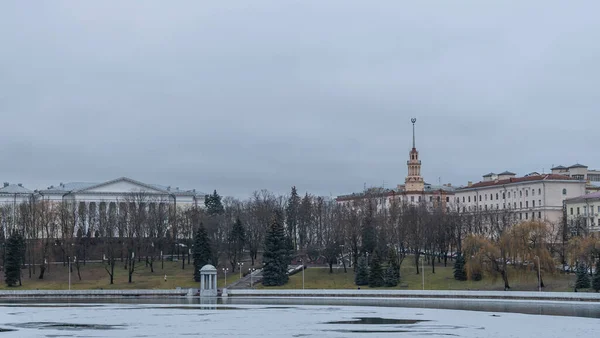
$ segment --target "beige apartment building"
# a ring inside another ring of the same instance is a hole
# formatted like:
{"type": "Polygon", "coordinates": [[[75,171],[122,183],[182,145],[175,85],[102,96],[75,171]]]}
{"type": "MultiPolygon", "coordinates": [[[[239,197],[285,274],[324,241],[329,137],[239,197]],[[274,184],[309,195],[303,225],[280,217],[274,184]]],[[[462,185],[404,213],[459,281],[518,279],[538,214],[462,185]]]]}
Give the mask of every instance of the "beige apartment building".
{"type": "Polygon", "coordinates": [[[588,232],[595,232],[600,231],[600,192],[597,192],[569,199],[568,198],[565,202],[568,223],[572,229],[582,229],[588,232]]]}
{"type": "Polygon", "coordinates": [[[532,173],[522,177],[517,177],[515,173],[508,172],[497,174],[491,173],[483,176],[483,181],[476,183],[469,182],[467,186],[456,189],[454,199],[455,207],[464,212],[509,211],[515,214],[517,220],[542,220],[557,224],[561,221],[563,213],[563,202],[568,199],[578,197],[586,193],[586,180],[564,175],[532,173]]]}

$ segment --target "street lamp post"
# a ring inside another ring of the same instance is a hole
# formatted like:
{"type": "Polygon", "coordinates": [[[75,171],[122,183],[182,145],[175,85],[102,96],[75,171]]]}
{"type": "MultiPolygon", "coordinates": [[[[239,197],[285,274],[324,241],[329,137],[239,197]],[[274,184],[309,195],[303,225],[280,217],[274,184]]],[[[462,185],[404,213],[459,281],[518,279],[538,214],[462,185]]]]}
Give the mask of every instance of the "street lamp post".
{"type": "MultiPolygon", "coordinates": [[[[71,289],[71,259],[69,258],[68,271],[69,269],[68,273],[69,277],[69,292],[71,289]]],[[[76,262],[76,256],[74,256],[73,262],[76,262]]]]}
{"type": "Polygon", "coordinates": [[[304,265],[303,259],[300,259],[302,266],[302,289],[304,290],[305,288],[305,284],[304,265]]]}
{"type": "Polygon", "coordinates": [[[424,264],[424,258],[422,255],[421,259],[422,263],[422,267],[421,271],[422,275],[422,290],[424,290],[424,284],[425,278],[424,273],[425,275],[424,264]]]}
{"type": "Polygon", "coordinates": [[[227,276],[228,268],[222,268],[223,272],[224,270],[225,279],[225,283],[224,287],[228,286],[227,285],[227,276]]]}
{"type": "Polygon", "coordinates": [[[541,270],[539,257],[536,254],[535,258],[537,259],[538,271],[538,291],[541,292],[541,270]]]}
{"type": "Polygon", "coordinates": [[[239,276],[241,277],[239,277],[241,280],[242,276],[242,270],[244,263],[238,262],[237,264],[239,268],[239,276]]]}
{"type": "Polygon", "coordinates": [[[253,272],[257,269],[253,268],[250,268],[249,270],[250,274],[251,284],[251,288],[253,288],[253,272]]]}

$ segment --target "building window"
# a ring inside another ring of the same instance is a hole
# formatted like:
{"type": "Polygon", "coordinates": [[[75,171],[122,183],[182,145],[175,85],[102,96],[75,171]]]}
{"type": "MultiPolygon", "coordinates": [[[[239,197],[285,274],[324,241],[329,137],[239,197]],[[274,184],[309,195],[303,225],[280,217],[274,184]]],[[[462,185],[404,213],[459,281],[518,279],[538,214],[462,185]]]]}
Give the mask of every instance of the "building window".
{"type": "Polygon", "coordinates": [[[516,210],[517,207],[516,202],[514,202],[514,207],[516,210]]]}
{"type": "Polygon", "coordinates": [[[463,212],[466,212],[466,207],[463,206],[463,212]]]}
{"type": "Polygon", "coordinates": [[[522,202],[518,203],[520,204],[520,208],[523,208],[522,202]]]}
{"type": "Polygon", "coordinates": [[[528,201],[525,201],[525,205],[527,209],[529,206],[528,205],[528,201]]]}
{"type": "Polygon", "coordinates": [[[577,207],[577,215],[580,215],[580,207],[577,207]]]}
{"type": "Polygon", "coordinates": [[[496,200],[500,199],[499,198],[499,194],[497,192],[496,194],[496,200]]]}
{"type": "Polygon", "coordinates": [[[567,190],[565,187],[562,191],[562,194],[565,195],[567,194],[567,190]]]}
{"type": "Polygon", "coordinates": [[[447,197],[446,198],[446,202],[449,202],[449,199],[451,198],[447,197]]]}
{"type": "Polygon", "coordinates": [[[503,203],[503,209],[506,209],[506,203],[503,203]]]}
{"type": "Polygon", "coordinates": [[[481,195],[479,195],[479,201],[483,200],[482,199],[481,195]]]}
{"type": "Polygon", "coordinates": [[[432,202],[432,196],[430,196],[430,202],[432,202]]]}
{"type": "Polygon", "coordinates": [[[527,221],[528,217],[528,213],[525,213],[525,218],[527,221]]]}
{"type": "Polygon", "coordinates": [[[541,188],[538,189],[538,194],[541,195],[541,188]]]}
{"type": "Polygon", "coordinates": [[[421,202],[421,196],[418,196],[418,201],[421,202]]]}
{"type": "Polygon", "coordinates": [[[571,206],[570,210],[570,214],[573,215],[573,209],[571,206]]]}
{"type": "Polygon", "coordinates": [[[538,205],[541,206],[542,206],[541,200],[538,200],[538,205]]]}
{"type": "Polygon", "coordinates": [[[503,199],[506,199],[506,193],[503,193],[503,199]]]}
{"type": "Polygon", "coordinates": [[[532,207],[536,208],[535,207],[535,200],[533,200],[532,203],[532,207]]]}
{"type": "Polygon", "coordinates": [[[525,196],[528,197],[528,190],[525,190],[525,196]]]}
{"type": "Polygon", "coordinates": [[[493,194],[490,194],[490,201],[493,200],[493,194]]]}
{"type": "Polygon", "coordinates": [[[440,202],[441,199],[439,195],[437,198],[437,202],[440,202]]]}
{"type": "Polygon", "coordinates": [[[414,202],[414,196],[411,196],[410,200],[411,198],[411,202],[414,202]]]}
{"type": "Polygon", "coordinates": [[[522,197],[522,190],[519,191],[519,196],[522,197]]]}
{"type": "Polygon", "coordinates": [[[487,210],[487,203],[485,206],[485,210],[487,210]]]}
{"type": "Polygon", "coordinates": [[[522,218],[522,213],[519,213],[519,219],[522,220],[523,216],[522,218]]]}
{"type": "Polygon", "coordinates": [[[499,210],[499,204],[496,204],[496,209],[499,210]]]}
{"type": "Polygon", "coordinates": [[[535,191],[536,190],[532,189],[532,196],[535,196],[535,191]]]}
{"type": "Polygon", "coordinates": [[[485,201],[487,201],[487,193],[485,196],[485,201]]]}
{"type": "Polygon", "coordinates": [[[465,201],[465,197],[463,195],[463,204],[465,201]]]}
{"type": "Polygon", "coordinates": [[[508,191],[508,197],[510,200],[511,195],[510,191],[509,193],[508,191]]]}
{"type": "Polygon", "coordinates": [[[532,220],[535,219],[535,212],[532,212],[532,220]]]}
{"type": "Polygon", "coordinates": [[[541,212],[542,211],[538,212],[538,218],[541,219],[541,212]]]}
{"type": "Polygon", "coordinates": [[[471,198],[472,197],[468,196],[468,202],[471,202],[471,198]]]}

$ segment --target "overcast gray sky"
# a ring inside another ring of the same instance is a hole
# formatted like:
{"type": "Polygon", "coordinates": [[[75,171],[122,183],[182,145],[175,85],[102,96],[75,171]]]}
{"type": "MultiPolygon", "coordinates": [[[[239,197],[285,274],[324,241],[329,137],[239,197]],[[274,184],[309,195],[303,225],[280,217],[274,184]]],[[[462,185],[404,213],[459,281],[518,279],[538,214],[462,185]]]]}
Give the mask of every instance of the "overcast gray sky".
{"type": "Polygon", "coordinates": [[[35,1],[5,0],[0,5],[0,179],[35,189],[70,181],[102,181],[125,176],[145,182],[199,189],[242,197],[262,188],[284,194],[292,185],[315,194],[336,195],[361,190],[364,184],[393,186],[404,181],[411,138],[410,117],[417,117],[417,145],[423,164],[422,172],[426,182],[464,184],[488,172],[510,170],[522,174],[560,164],[569,165],[578,161],[594,168],[599,167],[598,131],[599,123],[600,2],[532,1],[282,1],[35,1]]]}

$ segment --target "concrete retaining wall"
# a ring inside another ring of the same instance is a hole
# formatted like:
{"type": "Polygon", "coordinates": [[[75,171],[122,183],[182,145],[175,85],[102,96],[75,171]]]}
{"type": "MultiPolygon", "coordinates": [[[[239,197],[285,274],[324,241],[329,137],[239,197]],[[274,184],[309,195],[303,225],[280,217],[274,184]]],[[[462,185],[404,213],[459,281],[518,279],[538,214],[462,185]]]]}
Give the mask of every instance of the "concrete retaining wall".
{"type": "MultiPolygon", "coordinates": [[[[47,298],[80,297],[98,297],[102,298],[121,297],[163,297],[186,296],[188,293],[189,289],[158,290],[70,290],[4,290],[0,291],[0,299],[5,298],[47,298]]],[[[196,293],[197,293],[197,289],[193,289],[196,293]]]]}
{"type": "Polygon", "coordinates": [[[547,300],[600,302],[600,293],[550,292],[491,291],[429,291],[407,290],[372,290],[368,289],[360,290],[267,290],[235,289],[228,292],[230,297],[340,297],[347,298],[358,297],[381,298],[437,298],[460,299],[501,299],[524,300],[547,300]]]}

